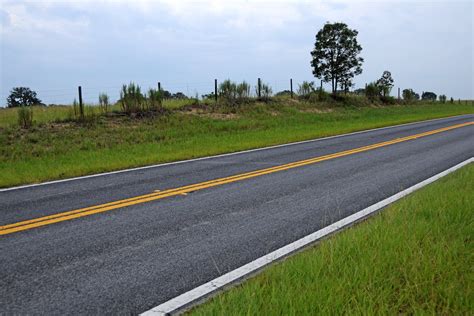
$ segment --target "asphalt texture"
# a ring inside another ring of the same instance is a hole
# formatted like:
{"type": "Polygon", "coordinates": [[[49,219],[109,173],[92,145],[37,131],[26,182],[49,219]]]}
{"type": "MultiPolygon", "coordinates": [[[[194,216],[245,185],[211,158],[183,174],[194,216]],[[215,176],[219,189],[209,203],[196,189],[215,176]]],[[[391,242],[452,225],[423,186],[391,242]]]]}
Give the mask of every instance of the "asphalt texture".
{"type": "MultiPolygon", "coordinates": [[[[0,236],[0,314],[138,314],[251,261],[377,202],[474,156],[474,125],[464,127],[360,153],[193,192],[185,196],[177,196],[127,207],[16,233],[0,236]]],[[[281,147],[207,159],[0,192],[0,226],[48,215],[204,181],[338,152],[474,120],[474,114],[458,117],[407,125],[281,147]]]]}

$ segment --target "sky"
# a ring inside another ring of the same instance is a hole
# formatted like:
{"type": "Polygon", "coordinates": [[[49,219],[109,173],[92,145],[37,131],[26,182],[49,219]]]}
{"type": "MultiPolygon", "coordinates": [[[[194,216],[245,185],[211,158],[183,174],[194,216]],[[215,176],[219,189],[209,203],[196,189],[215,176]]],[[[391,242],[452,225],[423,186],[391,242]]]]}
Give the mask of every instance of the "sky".
{"type": "Polygon", "coordinates": [[[474,99],[474,80],[473,29],[474,1],[258,1],[172,0],[88,1],[44,1],[0,0],[0,106],[5,104],[10,90],[17,86],[25,86],[35,90],[44,103],[69,104],[77,97],[77,86],[82,85],[85,103],[98,103],[98,93],[105,92],[114,100],[118,97],[121,85],[133,81],[144,89],[155,88],[159,80],[163,88],[175,92],[180,91],[190,96],[213,92],[214,79],[223,80],[246,81],[254,85],[259,77],[271,86],[275,92],[289,88],[289,78],[293,79],[295,89],[303,80],[320,82],[312,74],[310,52],[313,48],[316,34],[326,22],[343,22],[359,32],[358,40],[362,47],[363,73],[355,78],[355,88],[361,88],[368,82],[377,80],[386,69],[392,73],[395,85],[391,95],[397,95],[397,88],[412,88],[417,92],[430,91],[458,99],[474,99]]]}

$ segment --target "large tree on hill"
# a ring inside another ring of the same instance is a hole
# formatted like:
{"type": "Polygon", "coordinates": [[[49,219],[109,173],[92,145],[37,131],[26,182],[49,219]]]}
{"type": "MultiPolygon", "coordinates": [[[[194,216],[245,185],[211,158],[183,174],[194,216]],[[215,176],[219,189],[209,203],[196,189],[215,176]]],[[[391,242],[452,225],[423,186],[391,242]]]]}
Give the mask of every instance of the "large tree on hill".
{"type": "Polygon", "coordinates": [[[25,106],[38,105],[43,104],[41,100],[37,98],[37,93],[29,88],[25,87],[16,87],[11,90],[10,94],[7,99],[8,107],[14,107],[25,106]]]}
{"type": "Polygon", "coordinates": [[[339,85],[344,89],[351,86],[354,76],[362,73],[362,67],[363,58],[358,56],[363,48],[357,43],[357,31],[349,28],[345,23],[331,23],[327,22],[324,26],[317,34],[314,49],[311,53],[312,57],[311,65],[313,69],[314,76],[326,82],[331,82],[332,86],[332,92],[335,93],[339,85]]]}

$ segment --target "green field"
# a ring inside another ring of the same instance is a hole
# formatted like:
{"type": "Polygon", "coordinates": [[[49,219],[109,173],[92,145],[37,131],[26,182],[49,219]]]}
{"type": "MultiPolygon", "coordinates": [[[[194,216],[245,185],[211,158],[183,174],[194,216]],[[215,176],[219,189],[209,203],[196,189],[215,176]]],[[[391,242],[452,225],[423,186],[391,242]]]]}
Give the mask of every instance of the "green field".
{"type": "Polygon", "coordinates": [[[306,250],[268,268],[257,276],[232,289],[217,296],[190,312],[194,315],[342,315],[346,314],[367,315],[394,315],[398,314],[419,315],[472,315],[474,308],[474,189],[474,165],[471,164],[397,202],[373,217],[329,238],[306,250]]]}
{"type": "MultiPolygon", "coordinates": [[[[34,119],[37,123],[30,129],[20,129],[16,122],[16,109],[0,109],[0,187],[4,187],[64,178],[120,169],[249,149],[397,124],[469,113],[474,113],[474,106],[467,104],[445,104],[437,103],[429,104],[378,106],[325,106],[292,100],[279,100],[268,103],[254,103],[233,109],[225,108],[219,110],[202,107],[183,109],[184,104],[169,104],[164,106],[175,109],[167,114],[151,118],[136,119],[112,113],[107,116],[94,116],[84,124],[70,119],[71,108],[59,107],[35,108],[34,119]]],[[[92,113],[98,109],[89,109],[92,113]]]]}

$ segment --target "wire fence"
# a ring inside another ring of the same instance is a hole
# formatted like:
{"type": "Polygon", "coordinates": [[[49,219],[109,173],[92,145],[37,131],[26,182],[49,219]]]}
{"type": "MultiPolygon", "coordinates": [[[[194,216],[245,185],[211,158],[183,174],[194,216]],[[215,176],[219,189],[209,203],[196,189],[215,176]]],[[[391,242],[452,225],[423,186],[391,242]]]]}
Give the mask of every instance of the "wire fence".
{"type": "MultiPolygon", "coordinates": [[[[202,95],[208,95],[214,93],[215,89],[215,83],[213,79],[207,81],[193,82],[170,82],[162,81],[138,83],[141,88],[142,93],[146,93],[150,88],[154,89],[158,89],[158,84],[162,90],[166,90],[173,94],[180,92],[189,98],[197,98],[202,99],[202,95]]],[[[46,105],[72,105],[74,101],[79,99],[78,90],[78,86],[71,86],[73,87],[49,89],[38,89],[30,88],[37,93],[37,97],[46,105]]],[[[81,84],[83,104],[94,105],[98,104],[99,94],[104,93],[108,95],[110,102],[115,103],[120,99],[120,92],[123,85],[106,85],[102,86],[81,84]]],[[[289,79],[267,80],[262,77],[261,82],[270,86],[274,94],[284,90],[297,92],[298,85],[305,81],[313,81],[310,79],[289,79]],[[292,80],[292,86],[289,84],[292,80]]],[[[235,80],[229,79],[238,83],[244,81],[251,85],[251,94],[255,97],[258,83],[258,78],[253,79],[235,80]]],[[[6,106],[8,97],[10,92],[3,91],[0,95],[0,105],[6,106]]],[[[228,78],[217,81],[218,85],[228,78]]]]}

